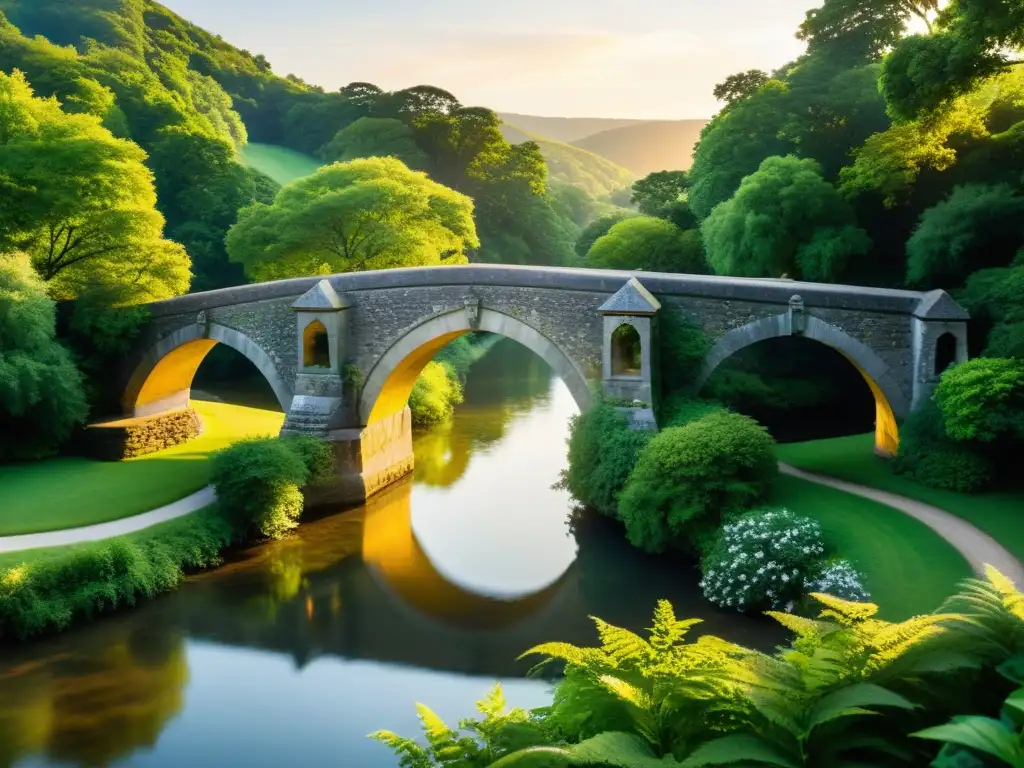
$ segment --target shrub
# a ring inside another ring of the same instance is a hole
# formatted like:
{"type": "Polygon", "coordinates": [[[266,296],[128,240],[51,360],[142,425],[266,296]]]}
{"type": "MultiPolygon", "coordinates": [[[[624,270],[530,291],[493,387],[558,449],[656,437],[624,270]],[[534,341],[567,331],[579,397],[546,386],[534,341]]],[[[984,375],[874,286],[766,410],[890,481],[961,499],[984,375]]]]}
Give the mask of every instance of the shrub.
{"type": "Polygon", "coordinates": [[[659,552],[675,547],[699,550],[721,521],[738,514],[760,502],[769,491],[778,471],[773,440],[766,430],[750,418],[730,412],[710,413],[684,426],[664,429],[643,449],[620,497],[620,512],[631,543],[648,551],[659,552]]]}
{"type": "Polygon", "coordinates": [[[105,541],[53,550],[49,558],[0,571],[0,639],[25,638],[66,628],[75,620],[134,603],[140,597],[149,597],[176,588],[187,571],[219,565],[221,550],[233,540],[231,526],[212,508],[140,533],[105,541]]]}
{"type": "Polygon", "coordinates": [[[424,426],[440,423],[450,418],[455,408],[463,399],[461,385],[453,368],[447,364],[432,361],[427,364],[414,384],[409,400],[413,423],[424,426]]]}
{"type": "Polygon", "coordinates": [[[844,559],[835,559],[823,563],[815,574],[804,583],[804,594],[827,594],[844,600],[856,602],[865,602],[870,599],[870,594],[863,585],[863,577],[849,561],[844,559]]]}
{"type": "Polygon", "coordinates": [[[325,479],[331,471],[332,461],[328,445],[312,438],[293,437],[284,439],[260,438],[241,441],[214,454],[211,473],[221,512],[238,538],[257,535],[268,538],[279,538],[297,526],[302,509],[301,487],[325,479]]]}
{"type": "Polygon", "coordinates": [[[727,412],[727,408],[717,401],[697,398],[684,394],[676,394],[666,400],[662,407],[662,426],[666,428],[682,426],[714,413],[727,412]]]}
{"type": "Polygon", "coordinates": [[[990,442],[1003,437],[1024,438],[1024,360],[997,358],[977,358],[952,367],[943,373],[934,394],[934,399],[944,419],[946,433],[955,440],[974,440],[990,442]]]}
{"type": "Polygon", "coordinates": [[[568,440],[568,469],[563,471],[561,484],[581,503],[607,516],[618,517],[619,496],[642,451],[655,434],[644,430],[630,430],[626,417],[609,404],[601,403],[585,413],[573,417],[570,424],[570,436],[568,440]]]}
{"type": "Polygon", "coordinates": [[[711,342],[700,326],[677,312],[660,312],[658,330],[659,362],[657,368],[660,390],[663,397],[668,398],[673,394],[684,390],[695,382],[708,353],[711,348],[711,342]]]}
{"type": "Polygon", "coordinates": [[[706,599],[720,606],[746,610],[790,606],[806,594],[805,583],[821,571],[821,561],[825,551],[820,526],[816,521],[796,515],[786,510],[754,512],[722,527],[718,542],[702,563],[703,577],[700,584],[706,599]]]}
{"type": "Polygon", "coordinates": [[[942,413],[933,401],[928,401],[920,408],[910,413],[902,426],[900,443],[897,455],[892,460],[893,471],[930,487],[966,493],[980,490],[988,486],[994,478],[993,465],[977,446],[964,442],[956,442],[947,435],[942,413]]]}

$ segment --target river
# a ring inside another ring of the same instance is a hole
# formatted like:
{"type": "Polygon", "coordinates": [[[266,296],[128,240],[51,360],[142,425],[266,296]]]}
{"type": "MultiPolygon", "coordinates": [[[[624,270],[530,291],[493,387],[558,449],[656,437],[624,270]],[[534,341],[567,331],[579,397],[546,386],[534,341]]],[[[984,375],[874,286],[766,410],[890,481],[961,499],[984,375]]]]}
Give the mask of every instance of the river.
{"type": "Polygon", "coordinates": [[[533,662],[515,660],[528,647],[553,639],[591,645],[597,640],[590,614],[643,633],[658,597],[670,598],[680,616],[704,618],[701,629],[767,650],[783,636],[769,621],[718,610],[701,599],[694,573],[679,563],[634,551],[613,522],[575,514],[566,492],[552,489],[564,464],[568,420],[577,410],[567,389],[536,356],[513,342],[503,340],[470,371],[465,400],[451,424],[416,435],[416,473],[359,508],[305,522],[295,537],[235,553],[222,568],[190,578],[180,590],[48,640],[0,650],[0,766],[126,766],[174,768],[216,766],[391,767],[398,763],[388,750],[365,736],[382,727],[410,736],[419,734],[414,702],[426,703],[451,723],[474,713],[473,704],[500,678],[512,705],[531,707],[549,703],[549,682],[525,677],[533,662]]]}

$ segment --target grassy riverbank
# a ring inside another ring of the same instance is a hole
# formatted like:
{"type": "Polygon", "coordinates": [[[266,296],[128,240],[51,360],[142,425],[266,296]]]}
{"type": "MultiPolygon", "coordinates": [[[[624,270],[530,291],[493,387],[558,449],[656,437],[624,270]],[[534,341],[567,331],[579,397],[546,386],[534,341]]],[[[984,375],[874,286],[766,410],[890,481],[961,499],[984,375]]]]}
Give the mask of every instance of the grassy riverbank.
{"type": "Polygon", "coordinates": [[[825,538],[839,556],[850,560],[865,577],[865,586],[881,607],[880,618],[899,622],[914,615],[930,612],[955,590],[959,581],[972,575],[970,566],[953,547],[924,524],[898,511],[870,500],[790,476],[779,475],[771,499],[771,504],[817,520],[821,526],[825,538]]]}
{"type": "Polygon", "coordinates": [[[1016,492],[965,494],[929,488],[892,472],[887,462],[872,453],[873,435],[869,434],[800,443],[779,445],[778,452],[780,460],[802,469],[902,495],[938,507],[967,521],[989,534],[1009,550],[1019,559],[1024,560],[1024,491],[1016,492]]]}
{"type": "Polygon", "coordinates": [[[204,426],[203,434],[185,444],[149,455],[120,462],[104,462],[75,457],[67,457],[39,462],[0,466],[0,536],[45,532],[107,522],[142,513],[176,501],[206,486],[209,482],[209,459],[212,453],[246,437],[275,434],[283,423],[284,413],[213,402],[193,401],[192,405],[201,416],[204,426]]]}

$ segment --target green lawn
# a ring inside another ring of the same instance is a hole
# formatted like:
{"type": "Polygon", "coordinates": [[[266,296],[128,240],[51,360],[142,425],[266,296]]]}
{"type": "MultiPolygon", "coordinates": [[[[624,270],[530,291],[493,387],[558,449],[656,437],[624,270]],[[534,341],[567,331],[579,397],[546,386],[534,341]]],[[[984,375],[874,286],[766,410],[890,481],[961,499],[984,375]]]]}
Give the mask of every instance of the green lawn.
{"type": "Polygon", "coordinates": [[[896,621],[935,610],[944,599],[953,593],[959,581],[972,575],[970,566],[953,547],[922,523],[904,514],[881,504],[791,476],[779,475],[772,498],[774,505],[817,520],[821,525],[826,540],[841,556],[849,559],[863,574],[873,602],[880,604],[880,618],[896,621]]]}
{"type": "Polygon", "coordinates": [[[929,488],[892,472],[887,462],[872,453],[873,435],[854,436],[801,443],[778,445],[779,459],[803,469],[895,493],[933,505],[964,519],[990,535],[1008,549],[1019,559],[1024,560],[1024,492],[965,494],[929,488]]]}
{"type": "Polygon", "coordinates": [[[212,453],[244,437],[276,434],[284,420],[284,413],[219,403],[195,401],[191,404],[201,416],[204,426],[203,434],[187,443],[153,454],[121,462],[102,462],[79,458],[62,458],[32,463],[0,466],[0,536],[42,532],[102,523],[149,511],[182,498],[206,486],[209,481],[209,458],[212,453]]]}
{"type": "Polygon", "coordinates": [[[281,185],[285,185],[295,180],[312,174],[323,165],[318,159],[280,146],[256,143],[249,143],[241,149],[242,158],[247,165],[263,173],[281,185]]]}

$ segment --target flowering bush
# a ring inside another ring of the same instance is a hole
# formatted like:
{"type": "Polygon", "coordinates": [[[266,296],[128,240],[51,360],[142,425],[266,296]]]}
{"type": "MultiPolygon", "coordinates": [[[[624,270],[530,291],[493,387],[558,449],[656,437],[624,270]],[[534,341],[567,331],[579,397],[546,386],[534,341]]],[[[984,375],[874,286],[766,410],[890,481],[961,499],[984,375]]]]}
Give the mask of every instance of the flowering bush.
{"type": "Polygon", "coordinates": [[[764,608],[792,610],[797,601],[810,592],[823,592],[847,599],[859,600],[866,595],[857,573],[847,560],[824,564],[825,550],[820,527],[816,521],[796,515],[786,510],[762,511],[748,514],[721,529],[719,541],[702,563],[704,575],[700,584],[706,598],[717,605],[742,610],[764,608]]]}
{"type": "Polygon", "coordinates": [[[861,575],[848,560],[835,560],[823,564],[815,575],[805,583],[805,593],[825,593],[848,601],[865,602],[870,599],[870,595],[863,585],[861,575]]]}

